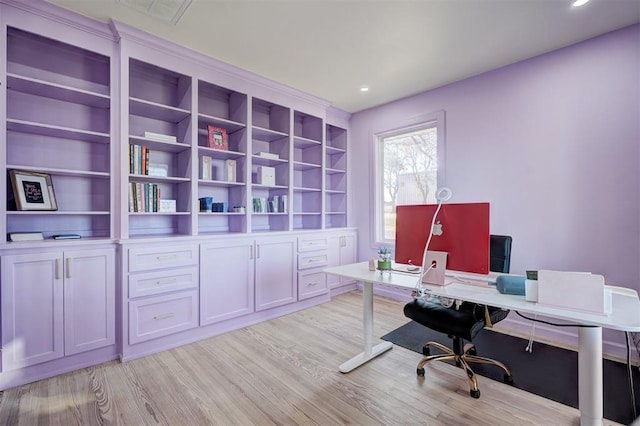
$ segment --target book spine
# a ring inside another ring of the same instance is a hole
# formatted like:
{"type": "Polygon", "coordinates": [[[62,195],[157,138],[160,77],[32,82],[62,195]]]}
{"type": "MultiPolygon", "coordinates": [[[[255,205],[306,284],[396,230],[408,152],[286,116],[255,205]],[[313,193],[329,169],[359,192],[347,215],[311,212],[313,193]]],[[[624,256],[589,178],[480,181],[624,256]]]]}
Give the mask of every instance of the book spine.
{"type": "Polygon", "coordinates": [[[147,147],[143,145],[142,145],[140,149],[141,150],[140,157],[140,174],[144,175],[148,174],[146,172],[146,155],[147,147]]]}
{"type": "Polygon", "coordinates": [[[134,164],[135,158],[134,145],[129,145],[129,172],[130,174],[134,174],[134,170],[135,168],[134,164]]]}
{"type": "Polygon", "coordinates": [[[143,210],[142,200],[142,196],[141,191],[142,193],[142,188],[140,183],[135,183],[136,188],[136,192],[137,212],[141,212],[145,210],[143,210]]]}
{"type": "Polygon", "coordinates": [[[134,174],[139,175],[140,173],[140,160],[139,162],[140,156],[140,146],[138,145],[134,145],[134,174]]]}
{"type": "Polygon", "coordinates": [[[134,185],[135,184],[131,183],[129,185],[129,212],[135,212],[134,192],[134,185]]]}
{"type": "Polygon", "coordinates": [[[145,147],[145,151],[144,164],[145,164],[144,169],[144,174],[147,175],[149,174],[149,163],[150,151],[148,147],[145,147]]]}

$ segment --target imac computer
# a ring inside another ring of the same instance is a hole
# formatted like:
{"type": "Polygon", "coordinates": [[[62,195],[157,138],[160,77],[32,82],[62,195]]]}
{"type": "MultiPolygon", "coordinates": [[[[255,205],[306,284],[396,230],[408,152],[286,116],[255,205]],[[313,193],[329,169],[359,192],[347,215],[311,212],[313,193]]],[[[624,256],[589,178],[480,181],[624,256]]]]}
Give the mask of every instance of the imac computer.
{"type": "MultiPolygon", "coordinates": [[[[435,252],[446,252],[446,269],[470,273],[489,274],[489,248],[490,244],[489,227],[489,203],[449,203],[441,205],[434,223],[432,236],[427,250],[435,252]]],[[[422,266],[426,243],[428,239],[433,217],[438,208],[437,204],[396,206],[396,215],[395,263],[417,265],[422,266]]]]}

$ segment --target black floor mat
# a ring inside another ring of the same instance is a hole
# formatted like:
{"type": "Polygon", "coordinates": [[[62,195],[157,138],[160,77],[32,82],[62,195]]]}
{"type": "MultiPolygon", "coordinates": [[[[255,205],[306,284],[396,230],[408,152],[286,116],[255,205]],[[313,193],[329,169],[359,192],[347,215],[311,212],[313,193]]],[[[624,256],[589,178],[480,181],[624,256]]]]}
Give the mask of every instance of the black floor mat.
{"type": "MultiPolygon", "coordinates": [[[[486,330],[479,333],[474,341],[478,355],[502,361],[511,371],[514,379],[514,386],[549,399],[577,408],[578,404],[578,357],[576,352],[536,342],[531,353],[524,351],[528,340],[492,331],[486,330]]],[[[604,398],[604,418],[628,425],[633,422],[633,412],[626,364],[604,359],[603,368],[604,398]]],[[[412,321],[385,335],[383,339],[421,354],[423,345],[428,341],[437,341],[451,348],[451,340],[447,335],[436,332],[412,321]]],[[[499,381],[503,381],[503,371],[499,367],[472,363],[473,370],[478,374],[499,381]]],[[[637,411],[640,415],[640,374],[637,366],[632,369],[637,411]]]]}

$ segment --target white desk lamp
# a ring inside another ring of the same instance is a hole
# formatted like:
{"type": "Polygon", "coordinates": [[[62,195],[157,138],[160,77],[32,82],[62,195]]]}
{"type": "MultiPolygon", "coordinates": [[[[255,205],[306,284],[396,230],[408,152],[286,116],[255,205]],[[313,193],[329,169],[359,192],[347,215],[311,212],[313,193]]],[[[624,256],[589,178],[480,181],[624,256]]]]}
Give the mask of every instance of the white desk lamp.
{"type": "Polygon", "coordinates": [[[447,252],[433,251],[428,250],[432,236],[437,217],[443,203],[449,200],[452,196],[452,191],[447,187],[442,187],[437,190],[435,195],[438,205],[432,219],[428,238],[426,242],[423,254],[422,271],[416,287],[419,288],[422,283],[426,283],[440,285],[444,285],[444,281],[446,268],[447,252]]]}

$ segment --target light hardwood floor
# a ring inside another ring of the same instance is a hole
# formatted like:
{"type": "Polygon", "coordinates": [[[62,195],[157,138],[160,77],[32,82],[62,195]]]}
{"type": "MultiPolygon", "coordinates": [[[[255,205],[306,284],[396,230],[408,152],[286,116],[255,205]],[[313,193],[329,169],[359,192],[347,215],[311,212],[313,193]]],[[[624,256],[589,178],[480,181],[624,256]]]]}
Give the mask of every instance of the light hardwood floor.
{"type": "MultiPolygon", "coordinates": [[[[478,378],[482,396],[477,400],[469,396],[468,382],[462,370],[442,363],[427,366],[426,378],[417,378],[414,368],[422,356],[399,346],[348,374],[340,374],[336,367],[362,349],[362,322],[361,293],[353,292],[336,297],[329,303],[182,347],[125,363],[111,362],[4,391],[0,398],[0,425],[72,425],[76,424],[173,425],[270,425],[346,424],[365,425],[574,425],[580,423],[577,410],[483,377],[478,378]]],[[[375,301],[375,334],[380,336],[408,322],[402,313],[402,302],[376,296],[375,301]]]]}

